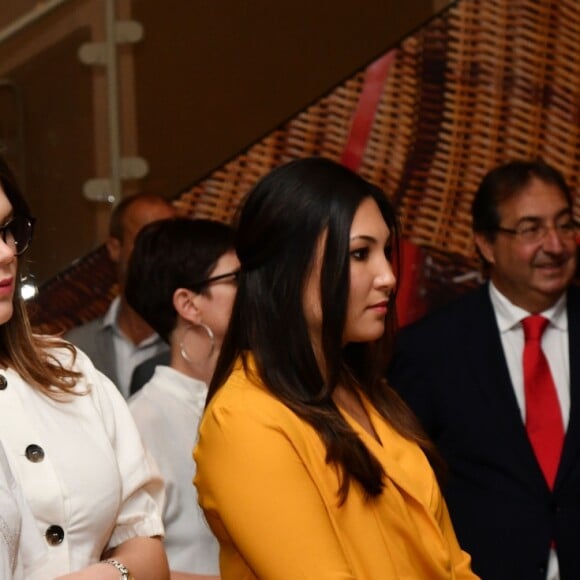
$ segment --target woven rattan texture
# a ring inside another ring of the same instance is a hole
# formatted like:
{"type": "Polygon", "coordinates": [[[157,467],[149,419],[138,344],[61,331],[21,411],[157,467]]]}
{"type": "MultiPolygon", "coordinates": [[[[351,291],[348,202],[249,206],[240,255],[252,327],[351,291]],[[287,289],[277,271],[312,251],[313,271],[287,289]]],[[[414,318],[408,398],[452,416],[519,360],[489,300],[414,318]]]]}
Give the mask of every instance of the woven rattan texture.
{"type": "MultiPolygon", "coordinates": [[[[428,254],[427,291],[452,295],[473,283],[478,264],[471,238],[469,209],[474,192],[483,175],[495,165],[516,158],[542,158],[563,171],[577,199],[580,195],[580,2],[573,0],[461,0],[398,46],[396,60],[383,90],[360,173],[380,186],[398,205],[404,235],[424,248],[428,254]]],[[[257,180],[276,165],[298,157],[320,155],[339,160],[343,152],[365,77],[363,70],[184,193],[175,202],[181,214],[231,221],[241,199],[257,180]]],[[[35,309],[34,321],[46,328],[64,328],[104,310],[112,292],[96,281],[93,290],[73,266],[50,287],[43,290],[37,301],[45,306],[35,309]],[[72,299],[78,285],[98,307],[91,307],[72,299]]],[[[110,270],[92,267],[91,280],[110,275],[110,270]]]]}
{"type": "Polygon", "coordinates": [[[28,309],[33,326],[36,331],[50,334],[64,332],[77,325],[90,320],[104,313],[111,301],[118,292],[113,264],[109,259],[106,249],[103,244],[96,250],[74,263],[67,269],[44,285],[35,299],[29,301],[28,309]]]}
{"type": "Polygon", "coordinates": [[[364,73],[357,73],[354,77],[311,106],[238,157],[219,169],[207,179],[195,185],[179,197],[178,206],[186,214],[228,221],[232,220],[241,199],[258,179],[280,164],[295,158],[320,155],[339,161],[347,141],[351,118],[356,108],[364,79],[364,73]]]}

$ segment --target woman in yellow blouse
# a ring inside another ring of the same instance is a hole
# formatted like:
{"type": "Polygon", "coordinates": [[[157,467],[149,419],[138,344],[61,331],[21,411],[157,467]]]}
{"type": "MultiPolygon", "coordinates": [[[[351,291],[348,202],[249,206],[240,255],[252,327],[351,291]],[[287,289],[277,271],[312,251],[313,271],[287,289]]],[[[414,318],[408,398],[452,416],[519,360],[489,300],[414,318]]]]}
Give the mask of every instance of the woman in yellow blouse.
{"type": "Polygon", "coordinates": [[[272,171],[251,191],[240,212],[236,248],[242,269],[231,321],[210,388],[196,453],[198,499],[220,544],[220,566],[222,579],[295,580],[299,579],[424,580],[477,578],[470,570],[470,558],[458,545],[433,469],[437,457],[413,416],[382,379],[392,338],[394,276],[389,258],[396,243],[395,214],[383,192],[344,167],[319,157],[291,162],[272,171]]]}

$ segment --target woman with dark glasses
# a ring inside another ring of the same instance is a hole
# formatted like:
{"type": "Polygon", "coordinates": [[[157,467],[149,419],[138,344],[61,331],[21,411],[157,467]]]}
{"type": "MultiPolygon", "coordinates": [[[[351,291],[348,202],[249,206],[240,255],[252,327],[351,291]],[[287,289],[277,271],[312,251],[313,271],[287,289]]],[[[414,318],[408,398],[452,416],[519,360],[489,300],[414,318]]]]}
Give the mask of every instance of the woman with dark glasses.
{"type": "Polygon", "coordinates": [[[145,227],[137,237],[129,265],[126,283],[126,297],[131,306],[169,343],[171,354],[170,366],[157,366],[153,378],[128,402],[146,445],[155,457],[167,486],[167,498],[164,512],[165,544],[173,580],[218,574],[218,544],[208,527],[197,504],[197,495],[192,483],[196,468],[191,455],[197,436],[197,426],[205,404],[208,384],[213,374],[236,294],[239,262],[234,251],[233,230],[228,226],[214,221],[178,218],[156,222],[145,227]]]}
{"type": "Polygon", "coordinates": [[[32,334],[20,292],[19,258],[31,242],[34,221],[11,172],[0,157],[0,340],[0,437],[12,471],[31,509],[36,526],[23,532],[25,541],[36,540],[46,551],[39,565],[28,566],[33,554],[24,563],[24,577],[28,580],[60,579],[115,580],[135,577],[141,580],[159,580],[170,578],[160,536],[163,532],[160,510],[164,486],[146,453],[127,407],[115,386],[96,370],[85,355],[61,339],[32,334]]]}

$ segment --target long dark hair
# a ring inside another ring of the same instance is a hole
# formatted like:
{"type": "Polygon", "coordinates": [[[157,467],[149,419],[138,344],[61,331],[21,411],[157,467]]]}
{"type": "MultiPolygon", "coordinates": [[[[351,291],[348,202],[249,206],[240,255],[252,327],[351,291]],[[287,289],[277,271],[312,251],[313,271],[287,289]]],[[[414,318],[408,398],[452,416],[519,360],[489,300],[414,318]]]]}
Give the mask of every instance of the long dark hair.
{"type": "Polygon", "coordinates": [[[384,379],[394,328],[394,308],[390,309],[385,334],[377,342],[342,345],[349,290],[349,244],[350,228],[355,212],[364,199],[371,198],[376,202],[395,242],[397,238],[397,224],[394,210],[382,191],[345,167],[323,158],[308,158],[291,162],[275,169],[260,181],[248,195],[239,215],[236,238],[236,249],[242,268],[231,320],[209,390],[208,402],[226,381],[236,360],[241,357],[248,372],[246,353],[251,352],[255,359],[259,378],[276,397],[318,432],[326,448],[326,461],[337,466],[341,475],[339,495],[341,501],[345,500],[352,478],[360,484],[369,498],[379,495],[384,487],[384,470],[340,413],[331,396],[338,385],[351,389],[360,388],[384,418],[406,437],[417,442],[429,453],[431,448],[413,415],[386,383],[384,379]],[[321,371],[314,353],[303,309],[304,288],[313,266],[313,257],[323,232],[326,238],[321,270],[322,352],[325,369],[321,371]]]}
{"type": "MultiPolygon", "coordinates": [[[[52,354],[54,348],[63,348],[69,351],[73,362],[76,355],[74,347],[61,339],[54,337],[46,337],[33,334],[30,325],[24,302],[20,293],[20,274],[23,257],[19,256],[13,302],[13,313],[10,319],[0,326],[0,365],[13,368],[27,382],[33,387],[43,392],[52,398],[58,399],[72,392],[80,373],[62,365],[60,361],[52,354]]],[[[14,175],[4,159],[0,155],[0,185],[12,207],[14,216],[31,217],[30,209],[19,188],[14,175]]]]}

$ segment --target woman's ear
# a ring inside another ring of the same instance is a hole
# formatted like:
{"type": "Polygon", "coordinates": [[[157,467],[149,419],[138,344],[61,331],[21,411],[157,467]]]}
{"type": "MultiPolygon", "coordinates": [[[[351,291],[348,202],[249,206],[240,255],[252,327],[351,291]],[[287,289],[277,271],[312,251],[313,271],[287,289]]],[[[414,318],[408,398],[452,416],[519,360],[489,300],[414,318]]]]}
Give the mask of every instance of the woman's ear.
{"type": "Polygon", "coordinates": [[[177,288],[173,295],[173,305],[180,317],[194,324],[199,324],[201,321],[201,313],[200,306],[201,298],[200,294],[185,288],[177,288]]]}

